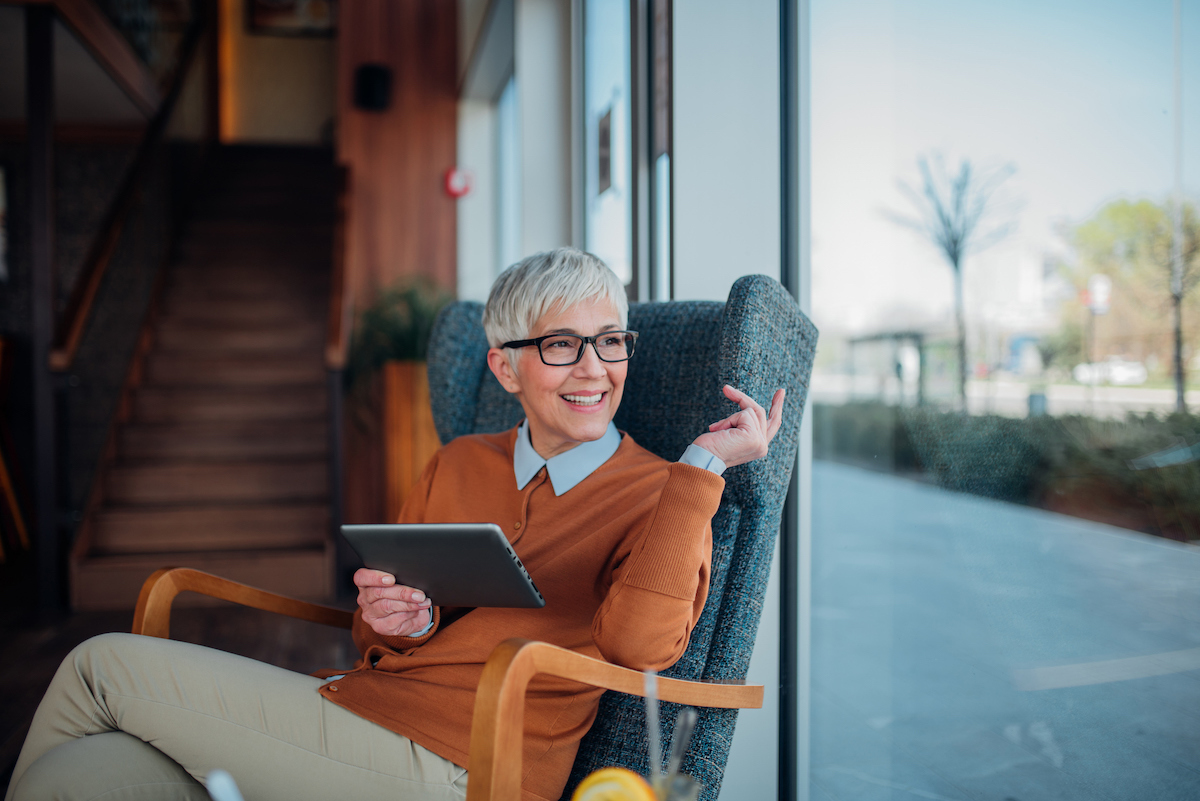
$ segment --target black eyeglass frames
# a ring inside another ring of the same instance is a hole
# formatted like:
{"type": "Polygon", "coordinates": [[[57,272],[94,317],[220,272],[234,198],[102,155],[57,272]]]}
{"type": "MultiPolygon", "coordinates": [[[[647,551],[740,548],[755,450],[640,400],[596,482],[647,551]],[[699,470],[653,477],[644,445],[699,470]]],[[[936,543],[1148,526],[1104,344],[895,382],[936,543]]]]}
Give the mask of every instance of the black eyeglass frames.
{"type": "Polygon", "coordinates": [[[606,331],[593,336],[581,336],[570,334],[552,334],[532,339],[512,341],[503,344],[501,348],[518,348],[536,346],[543,363],[550,366],[569,366],[577,363],[582,359],[586,345],[591,344],[600,360],[607,362],[619,362],[629,360],[633,355],[638,332],[630,331],[606,331]]]}

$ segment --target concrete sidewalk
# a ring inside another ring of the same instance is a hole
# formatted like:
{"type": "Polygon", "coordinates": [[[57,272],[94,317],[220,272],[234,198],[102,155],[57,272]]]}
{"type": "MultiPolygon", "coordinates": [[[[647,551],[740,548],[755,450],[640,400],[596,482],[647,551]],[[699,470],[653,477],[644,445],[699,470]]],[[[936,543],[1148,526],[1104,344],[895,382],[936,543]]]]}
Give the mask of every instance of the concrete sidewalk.
{"type": "Polygon", "coordinates": [[[1001,801],[1200,798],[1200,549],[1065,516],[959,494],[827,462],[817,462],[813,471],[812,799],[994,799],[1001,801]]]}

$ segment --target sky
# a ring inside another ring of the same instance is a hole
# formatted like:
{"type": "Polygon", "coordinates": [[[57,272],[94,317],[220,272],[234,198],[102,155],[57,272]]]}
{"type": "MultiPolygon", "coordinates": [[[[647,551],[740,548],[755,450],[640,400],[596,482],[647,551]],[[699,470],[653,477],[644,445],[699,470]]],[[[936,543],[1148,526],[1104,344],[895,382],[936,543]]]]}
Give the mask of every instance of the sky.
{"type": "MultiPolygon", "coordinates": [[[[952,315],[952,272],[935,250],[915,233],[897,225],[886,215],[911,211],[896,182],[918,183],[917,156],[940,153],[951,169],[967,158],[976,169],[1015,169],[1002,186],[997,222],[1014,222],[1016,231],[997,245],[966,260],[967,312],[975,324],[1006,332],[1045,330],[1056,323],[1054,286],[1043,280],[1043,262],[1065,252],[1060,226],[1082,222],[1108,201],[1126,196],[1165,200],[1173,188],[1173,5],[1171,0],[993,0],[812,0],[812,144],[813,306],[815,322],[829,335],[851,335],[912,326],[948,326],[952,315]]],[[[1200,198],[1200,0],[1183,0],[1184,191],[1192,199],[1200,198]]]]}

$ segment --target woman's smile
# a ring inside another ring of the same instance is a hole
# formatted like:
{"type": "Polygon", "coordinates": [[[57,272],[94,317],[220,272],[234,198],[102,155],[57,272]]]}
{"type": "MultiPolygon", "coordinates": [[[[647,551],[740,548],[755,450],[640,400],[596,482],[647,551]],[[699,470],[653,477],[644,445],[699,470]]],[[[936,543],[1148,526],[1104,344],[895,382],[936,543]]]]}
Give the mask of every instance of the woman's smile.
{"type": "Polygon", "coordinates": [[[577,407],[581,410],[589,410],[598,408],[604,398],[605,392],[586,393],[582,391],[570,394],[565,394],[560,396],[572,406],[577,407]]]}

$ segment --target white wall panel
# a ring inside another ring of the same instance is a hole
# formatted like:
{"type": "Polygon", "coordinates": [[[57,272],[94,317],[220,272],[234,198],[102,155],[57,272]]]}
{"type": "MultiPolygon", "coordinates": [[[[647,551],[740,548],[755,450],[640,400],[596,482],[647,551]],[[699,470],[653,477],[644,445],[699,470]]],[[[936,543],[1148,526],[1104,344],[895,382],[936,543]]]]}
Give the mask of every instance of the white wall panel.
{"type": "Polygon", "coordinates": [[[780,229],[778,3],[771,0],[706,1],[674,3],[673,67],[674,71],[673,206],[675,286],[675,299],[724,299],[736,277],[760,272],[778,278],[780,229]]]}

